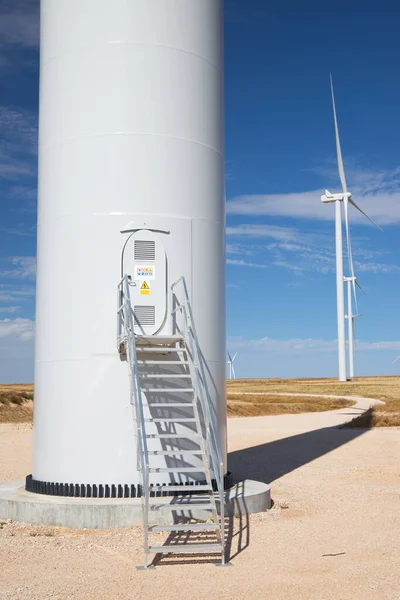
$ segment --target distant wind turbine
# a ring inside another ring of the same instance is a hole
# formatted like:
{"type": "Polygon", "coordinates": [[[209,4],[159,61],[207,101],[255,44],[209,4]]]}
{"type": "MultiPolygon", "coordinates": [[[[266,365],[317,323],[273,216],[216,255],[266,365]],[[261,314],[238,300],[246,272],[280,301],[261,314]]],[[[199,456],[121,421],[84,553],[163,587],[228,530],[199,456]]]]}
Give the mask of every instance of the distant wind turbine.
{"type": "MultiPolygon", "coordinates": [[[[353,206],[375,225],[378,229],[383,230],[353,201],[351,193],[348,190],[345,175],[340,142],[333,86],[332,75],[330,79],[336,143],[338,170],[342,188],[342,193],[333,194],[327,190],[321,198],[322,203],[335,203],[335,238],[336,260],[336,284],[337,306],[338,350],[339,381],[346,382],[346,353],[345,320],[344,287],[345,280],[343,271],[342,211],[341,204],[343,201],[346,232],[348,257],[350,277],[345,279],[350,280],[353,291],[355,302],[357,307],[356,290],[356,286],[360,288],[355,276],[352,256],[350,234],[348,207],[349,203],[353,206]]],[[[354,360],[353,325],[353,319],[350,293],[349,314],[349,351],[349,363],[353,365],[349,372],[354,372],[354,360]]]]}
{"type": "Polygon", "coordinates": [[[228,363],[227,363],[229,366],[229,379],[236,379],[234,367],[234,362],[237,356],[237,353],[234,354],[232,358],[231,354],[228,352],[227,351],[228,357],[228,363]]]}

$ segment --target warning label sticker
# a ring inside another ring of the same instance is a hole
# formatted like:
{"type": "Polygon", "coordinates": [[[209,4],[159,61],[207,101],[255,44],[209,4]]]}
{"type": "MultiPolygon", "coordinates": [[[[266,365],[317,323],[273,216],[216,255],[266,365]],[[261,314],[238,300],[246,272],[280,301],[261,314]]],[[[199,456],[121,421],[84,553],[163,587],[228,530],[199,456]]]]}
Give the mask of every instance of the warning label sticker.
{"type": "Polygon", "coordinates": [[[145,281],[144,281],[141,286],[140,289],[140,294],[143,295],[149,295],[150,293],[150,288],[147,282],[145,281]]]}
{"type": "Polygon", "coordinates": [[[154,280],[155,278],[155,266],[153,265],[135,265],[135,280],[154,280]]]}

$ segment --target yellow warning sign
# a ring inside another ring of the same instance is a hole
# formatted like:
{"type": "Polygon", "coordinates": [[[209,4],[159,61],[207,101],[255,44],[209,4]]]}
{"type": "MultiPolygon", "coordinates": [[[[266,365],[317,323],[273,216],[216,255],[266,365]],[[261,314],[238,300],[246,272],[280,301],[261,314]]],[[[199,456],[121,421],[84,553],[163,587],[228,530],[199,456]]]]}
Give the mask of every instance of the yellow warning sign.
{"type": "Polygon", "coordinates": [[[144,281],[140,288],[140,294],[143,295],[149,295],[150,293],[150,288],[146,281],[144,281]]]}

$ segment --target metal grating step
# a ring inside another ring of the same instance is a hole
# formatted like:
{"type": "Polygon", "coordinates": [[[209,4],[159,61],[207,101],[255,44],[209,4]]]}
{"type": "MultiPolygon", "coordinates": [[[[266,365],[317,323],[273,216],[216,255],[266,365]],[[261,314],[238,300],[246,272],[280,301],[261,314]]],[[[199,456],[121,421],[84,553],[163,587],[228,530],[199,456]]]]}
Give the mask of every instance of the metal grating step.
{"type": "Polygon", "coordinates": [[[189,401],[185,403],[157,403],[149,404],[147,405],[149,409],[166,408],[178,408],[189,407],[193,408],[193,404],[192,401],[189,401]]]}
{"type": "Polygon", "coordinates": [[[174,554],[193,553],[215,553],[223,551],[223,546],[217,542],[212,544],[179,544],[167,546],[150,546],[149,552],[156,553],[170,553],[174,554]]]}
{"type": "Polygon", "coordinates": [[[159,433],[155,434],[146,434],[147,439],[148,438],[152,438],[171,439],[178,439],[195,438],[199,438],[199,434],[198,433],[194,434],[185,434],[187,433],[177,434],[164,433],[158,434],[159,433]]]}
{"type": "MultiPolygon", "coordinates": [[[[212,487],[209,485],[196,485],[174,484],[173,483],[169,484],[156,486],[149,486],[150,492],[164,492],[168,491],[181,492],[187,492],[191,494],[200,491],[208,491],[212,492],[212,487]]],[[[165,505],[167,508],[172,506],[176,507],[183,506],[187,508],[188,504],[176,504],[172,505],[165,505]]],[[[159,500],[153,497],[152,500],[159,500]]],[[[193,506],[189,503],[189,507],[193,506]]]]}
{"type": "Polygon", "coordinates": [[[187,361],[164,361],[144,360],[138,360],[139,365],[162,365],[166,366],[175,365],[187,365],[190,363],[187,361]]]}
{"type": "MultiPolygon", "coordinates": [[[[210,502],[206,503],[180,503],[182,502],[174,504],[160,504],[150,505],[150,510],[154,511],[159,509],[175,511],[182,511],[205,510],[216,510],[216,505],[210,502]]],[[[159,498],[151,497],[149,501],[159,501],[159,498]]],[[[195,487],[200,487],[199,485],[195,487]]]]}
{"type": "Polygon", "coordinates": [[[144,374],[140,374],[140,379],[144,379],[163,378],[169,379],[174,378],[180,378],[180,379],[184,378],[188,379],[192,377],[191,376],[190,373],[181,374],[169,373],[156,374],[150,373],[146,373],[144,374]]]}
{"type": "Polygon", "coordinates": [[[154,451],[148,451],[149,456],[150,455],[161,456],[167,456],[171,458],[176,459],[177,455],[182,456],[186,456],[201,455],[202,453],[201,449],[197,450],[183,450],[175,449],[177,450],[162,451],[158,450],[154,451]]]}
{"type": "Polygon", "coordinates": [[[185,393],[194,392],[194,388],[143,388],[142,392],[149,392],[156,393],[154,392],[171,393],[185,393]]]}
{"type": "MultiPolygon", "coordinates": [[[[198,467],[167,467],[169,468],[163,467],[159,467],[161,468],[153,467],[155,468],[150,468],[150,473],[200,473],[204,471],[204,468],[198,467]]],[[[207,488],[210,489],[212,488],[207,488]]]]}
{"type": "Polygon", "coordinates": [[[161,525],[149,526],[149,531],[202,531],[219,530],[219,524],[213,523],[181,523],[183,524],[161,525]]]}
{"type": "Polygon", "coordinates": [[[150,347],[146,346],[146,347],[137,346],[137,349],[136,347],[138,353],[159,353],[180,352],[187,352],[186,348],[182,348],[160,347],[150,347]]]}
{"type": "Polygon", "coordinates": [[[137,344],[141,342],[158,344],[163,343],[175,343],[178,341],[183,341],[184,339],[181,334],[161,335],[148,335],[136,334],[135,339],[137,344]]]}
{"type": "Polygon", "coordinates": [[[194,418],[177,417],[173,418],[153,418],[145,419],[145,422],[154,423],[194,423],[198,421],[194,418]]]}

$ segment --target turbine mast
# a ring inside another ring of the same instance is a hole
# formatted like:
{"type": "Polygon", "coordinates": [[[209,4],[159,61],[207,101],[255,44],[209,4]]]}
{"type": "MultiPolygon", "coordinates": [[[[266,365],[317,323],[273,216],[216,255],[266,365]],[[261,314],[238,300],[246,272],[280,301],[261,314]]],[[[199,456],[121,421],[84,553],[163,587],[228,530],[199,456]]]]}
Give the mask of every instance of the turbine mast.
{"type": "Polygon", "coordinates": [[[351,278],[346,278],[347,286],[347,299],[348,313],[347,317],[348,321],[348,344],[349,366],[349,378],[354,380],[354,318],[352,308],[352,282],[351,278]]]}
{"type": "Polygon", "coordinates": [[[336,281],[337,303],[337,318],[338,340],[338,363],[339,381],[346,382],[346,351],[345,328],[344,288],[343,257],[342,221],[341,200],[335,200],[335,236],[336,258],[336,281]]]}

